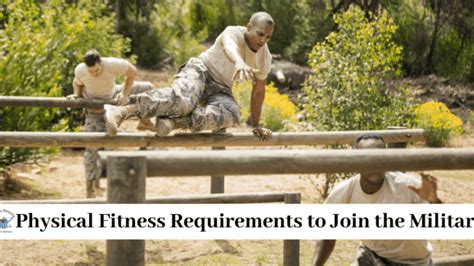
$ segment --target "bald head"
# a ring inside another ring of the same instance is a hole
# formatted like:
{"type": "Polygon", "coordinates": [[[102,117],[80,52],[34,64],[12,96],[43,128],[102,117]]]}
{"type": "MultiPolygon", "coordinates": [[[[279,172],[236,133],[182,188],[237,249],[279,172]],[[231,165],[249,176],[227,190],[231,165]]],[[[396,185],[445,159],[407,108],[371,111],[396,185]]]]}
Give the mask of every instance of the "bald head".
{"type": "Polygon", "coordinates": [[[252,51],[256,52],[267,44],[271,38],[273,33],[274,26],[274,22],[272,18],[268,13],[264,12],[257,12],[252,15],[247,26],[247,31],[245,34],[245,40],[248,46],[252,51]]]}
{"type": "Polygon", "coordinates": [[[273,26],[274,24],[273,17],[272,19],[271,15],[265,12],[255,12],[251,17],[249,21],[249,24],[254,25],[252,26],[262,25],[262,24],[266,26],[273,26]]]}

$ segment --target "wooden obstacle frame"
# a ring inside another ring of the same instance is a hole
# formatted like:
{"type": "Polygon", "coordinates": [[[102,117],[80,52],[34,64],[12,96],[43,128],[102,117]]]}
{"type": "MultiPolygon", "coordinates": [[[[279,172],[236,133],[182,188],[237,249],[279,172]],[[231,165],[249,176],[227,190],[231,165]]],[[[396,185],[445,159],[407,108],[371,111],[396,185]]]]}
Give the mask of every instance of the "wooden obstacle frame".
{"type": "MultiPolygon", "coordinates": [[[[224,193],[223,175],[303,173],[359,172],[365,169],[390,170],[399,170],[472,169],[474,165],[474,149],[435,149],[399,150],[392,149],[372,151],[368,150],[352,151],[307,151],[289,150],[267,151],[224,151],[216,147],[216,151],[186,151],[184,155],[178,151],[142,152],[101,152],[101,162],[107,169],[108,183],[107,202],[114,203],[245,203],[268,202],[300,203],[300,195],[295,193],[224,194],[200,196],[145,198],[145,176],[165,176],[206,175],[222,177],[219,184],[213,186],[211,181],[211,191],[215,193],[224,193]],[[180,164],[187,167],[175,167],[180,164]]],[[[424,131],[420,129],[393,129],[376,131],[317,132],[283,133],[275,133],[269,141],[262,142],[250,133],[179,134],[168,137],[157,137],[151,134],[135,133],[121,133],[117,136],[110,137],[103,133],[19,132],[0,132],[0,146],[11,147],[166,147],[204,147],[260,146],[334,145],[351,144],[362,134],[368,133],[381,135],[387,143],[404,143],[424,140],[424,131]]],[[[111,101],[88,100],[82,99],[71,101],[64,98],[0,96],[0,106],[22,106],[76,108],[100,108],[111,101]]],[[[107,265],[144,265],[144,240],[107,240],[107,265]]],[[[299,240],[284,240],[284,265],[299,265],[299,240]]],[[[7,201],[1,203],[104,203],[104,201],[93,199],[76,200],[7,201]]]]}
{"type": "MultiPolygon", "coordinates": [[[[107,180],[108,184],[107,197],[109,203],[142,203],[145,199],[145,176],[227,175],[258,174],[293,174],[313,172],[350,172],[369,170],[386,171],[394,169],[402,170],[433,170],[472,169],[474,165],[474,149],[456,148],[458,149],[432,149],[410,150],[400,149],[376,150],[354,150],[344,156],[338,151],[331,150],[314,152],[291,150],[284,150],[277,154],[273,151],[227,151],[223,150],[213,151],[190,151],[130,152],[100,152],[101,161],[105,161],[107,166],[107,180]],[[370,165],[370,161],[377,158],[382,158],[379,166],[370,165]],[[297,167],[288,167],[293,163],[297,163],[297,167]],[[276,164],[277,161],[289,163],[276,164]]],[[[113,265],[126,261],[126,265],[144,265],[144,240],[107,240],[107,265],[113,265]]],[[[299,253],[300,245],[299,240],[284,240],[283,265],[299,265],[299,253]]],[[[300,203],[300,194],[286,194],[285,203],[300,203]]]]}

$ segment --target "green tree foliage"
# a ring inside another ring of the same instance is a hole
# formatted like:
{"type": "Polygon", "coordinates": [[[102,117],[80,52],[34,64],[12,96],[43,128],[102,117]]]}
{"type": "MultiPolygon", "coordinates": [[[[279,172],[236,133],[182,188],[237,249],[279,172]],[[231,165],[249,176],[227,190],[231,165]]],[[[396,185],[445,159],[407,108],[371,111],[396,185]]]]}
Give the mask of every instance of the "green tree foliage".
{"type": "Polygon", "coordinates": [[[454,1],[442,0],[429,0],[425,1],[407,0],[386,7],[391,14],[401,14],[394,17],[399,29],[396,36],[396,41],[404,47],[403,66],[407,74],[413,76],[425,74],[435,74],[459,80],[474,81],[474,1],[468,0],[458,0],[454,1]]]}
{"type": "Polygon", "coordinates": [[[194,36],[205,34],[206,40],[212,42],[228,25],[245,25],[246,21],[244,10],[243,1],[222,0],[191,0],[190,5],[189,17],[190,17],[191,30],[194,36]]]}
{"type": "MultiPolygon", "coordinates": [[[[125,39],[113,33],[113,18],[107,14],[105,6],[95,1],[79,1],[70,5],[58,0],[52,0],[45,3],[35,3],[31,1],[15,0],[5,6],[1,14],[5,21],[0,29],[0,73],[0,95],[40,96],[59,96],[73,92],[71,84],[74,73],[74,68],[80,61],[85,51],[92,48],[97,48],[104,56],[121,56],[122,52],[127,51],[128,43],[125,39]]],[[[62,113],[59,109],[41,108],[13,108],[1,107],[0,114],[2,121],[0,125],[0,131],[49,131],[66,129],[68,122],[68,113],[62,113]]],[[[42,150],[32,149],[1,148],[0,164],[4,165],[23,160],[36,154],[42,150]]]]}
{"type": "Polygon", "coordinates": [[[316,42],[322,42],[327,34],[335,29],[332,16],[346,10],[353,5],[360,7],[369,21],[375,16],[369,14],[379,14],[383,11],[389,11],[399,28],[394,37],[396,43],[404,47],[402,69],[407,75],[414,76],[432,73],[451,78],[462,80],[474,80],[474,1],[470,0],[406,0],[402,1],[386,0],[330,0],[251,0],[247,1],[235,0],[182,0],[178,1],[162,0],[134,1],[116,0],[109,2],[110,9],[118,14],[116,20],[120,33],[132,39],[132,52],[138,55],[138,64],[145,67],[154,68],[159,66],[164,59],[173,58],[178,52],[178,47],[172,52],[170,46],[179,47],[181,46],[163,37],[163,32],[171,28],[178,29],[173,41],[184,43],[189,42],[194,46],[204,40],[211,43],[228,25],[246,25],[251,14],[258,11],[267,11],[272,15],[276,23],[275,32],[269,46],[273,54],[281,54],[285,58],[301,64],[306,64],[308,54],[316,42]],[[165,16],[170,9],[174,12],[170,20],[178,24],[170,26],[168,21],[152,19],[152,15],[157,13],[165,16]],[[187,25],[180,25],[186,21],[187,25]]]}
{"type": "Polygon", "coordinates": [[[193,2],[182,0],[175,1],[165,0],[133,1],[116,0],[109,2],[109,9],[116,13],[115,20],[116,31],[125,36],[131,38],[131,54],[137,55],[137,63],[139,66],[151,69],[158,69],[171,63],[178,67],[187,60],[190,56],[197,56],[205,47],[201,44],[207,36],[207,31],[197,32],[193,32],[198,23],[191,23],[191,16],[190,12],[193,2]]]}
{"type": "Polygon", "coordinates": [[[192,0],[190,6],[190,12],[191,28],[194,35],[199,34],[206,34],[205,40],[212,42],[228,25],[237,25],[246,26],[251,15],[256,12],[261,11],[265,11],[272,15],[276,26],[269,47],[272,53],[277,54],[281,54],[288,58],[296,61],[300,63],[305,63],[307,59],[306,55],[316,41],[322,40],[329,31],[332,23],[326,14],[326,9],[325,0],[297,0],[299,1],[287,0],[276,1],[268,0],[235,1],[225,0],[192,0]]]}
{"type": "Polygon", "coordinates": [[[407,93],[403,88],[389,89],[387,85],[388,80],[400,74],[401,47],[394,43],[392,38],[396,30],[395,24],[386,12],[382,12],[379,16],[368,19],[360,8],[353,6],[347,11],[334,16],[334,21],[338,26],[338,30],[329,34],[325,42],[316,44],[309,56],[309,63],[314,73],[310,76],[304,89],[307,95],[304,104],[306,119],[321,130],[368,130],[383,129],[389,126],[399,126],[408,125],[410,115],[410,105],[407,101],[407,93]]]}
{"type": "Polygon", "coordinates": [[[399,27],[394,40],[404,47],[403,62],[403,69],[405,73],[411,76],[430,74],[435,74],[458,80],[474,81],[474,25],[474,0],[427,0],[423,1],[415,0],[394,1],[390,0],[373,0],[369,1],[359,0],[337,0],[328,2],[328,12],[332,14],[346,10],[352,5],[358,5],[365,13],[366,17],[370,19],[370,13],[378,13],[383,10],[387,10],[392,16],[399,27]]]}
{"type": "MultiPolygon", "coordinates": [[[[283,55],[292,61],[302,65],[308,61],[308,54],[312,49],[315,43],[323,41],[325,37],[333,28],[334,24],[328,11],[324,0],[301,0],[293,3],[296,9],[296,13],[292,22],[294,29],[294,34],[290,37],[290,42],[283,50],[283,55]]],[[[284,30],[278,23],[277,25],[277,31],[284,30]]]]}
{"type": "Polygon", "coordinates": [[[206,48],[200,43],[205,39],[204,32],[193,36],[192,33],[189,11],[190,9],[186,7],[186,2],[182,0],[183,1],[164,1],[157,5],[151,16],[151,20],[153,24],[153,30],[158,36],[164,53],[168,56],[172,58],[177,68],[178,67],[187,61],[191,57],[199,55],[206,48]]]}
{"type": "Polygon", "coordinates": [[[157,68],[162,60],[166,58],[167,56],[163,48],[165,44],[156,29],[152,20],[152,15],[157,5],[160,5],[170,3],[175,1],[151,0],[144,1],[113,0],[107,1],[109,9],[113,12],[114,18],[115,32],[125,36],[131,39],[131,50],[128,55],[137,55],[137,64],[143,67],[150,68],[157,68]]]}
{"type": "Polygon", "coordinates": [[[248,20],[252,14],[258,11],[265,11],[272,15],[275,22],[275,30],[273,33],[272,39],[269,43],[269,48],[272,53],[279,54],[283,54],[286,47],[287,47],[294,41],[296,30],[299,25],[294,22],[298,22],[297,17],[299,17],[303,11],[299,7],[295,1],[289,0],[271,1],[273,0],[254,0],[252,1],[247,1],[245,10],[247,11],[243,25],[247,24],[248,20]]]}

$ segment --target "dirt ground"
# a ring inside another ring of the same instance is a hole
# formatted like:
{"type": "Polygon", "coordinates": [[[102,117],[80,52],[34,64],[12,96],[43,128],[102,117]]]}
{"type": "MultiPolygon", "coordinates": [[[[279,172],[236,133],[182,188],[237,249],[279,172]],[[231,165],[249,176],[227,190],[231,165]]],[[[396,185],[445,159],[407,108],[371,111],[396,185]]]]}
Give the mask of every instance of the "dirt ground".
{"type": "MultiPolygon", "coordinates": [[[[146,241],[146,264],[186,265],[281,265],[283,260],[283,241],[258,240],[200,241],[187,240],[185,241],[146,241]]],[[[85,189],[83,159],[83,151],[64,149],[59,155],[38,162],[17,164],[13,167],[11,173],[13,182],[6,182],[6,177],[0,178],[0,200],[27,199],[85,199],[85,189]]],[[[105,264],[105,241],[73,241],[60,240],[56,241],[1,241],[0,246],[0,265],[54,265],[71,264],[76,265],[105,264]]],[[[319,203],[323,201],[316,187],[322,185],[325,177],[314,175],[272,175],[270,176],[227,176],[225,182],[225,193],[289,191],[302,193],[302,203],[319,203]]],[[[445,203],[474,203],[474,171],[434,171],[430,173],[438,177],[439,183],[439,196],[445,203]]],[[[147,178],[147,197],[173,195],[208,194],[210,189],[209,177],[190,177],[188,178],[147,178]]],[[[434,258],[450,256],[474,254],[474,240],[433,240],[434,258]]],[[[358,241],[341,240],[337,242],[336,248],[327,265],[348,265],[355,255],[358,241]]],[[[140,70],[138,79],[151,81],[158,86],[167,86],[173,73],[162,73],[140,70]]],[[[309,265],[314,251],[314,241],[301,241],[301,250],[300,257],[301,265],[309,265]]],[[[472,132],[452,141],[451,146],[474,147],[474,136],[472,132]]],[[[106,180],[101,180],[101,197],[104,197],[106,189],[106,180]]],[[[124,126],[128,129],[133,129],[136,122],[133,121],[124,126]]],[[[232,131],[248,131],[248,128],[239,128],[232,131]]]]}
{"type": "MultiPolygon", "coordinates": [[[[230,264],[245,265],[282,265],[282,241],[257,240],[251,241],[146,241],[146,264],[184,265],[226,265],[230,264]]],[[[60,154],[36,163],[25,163],[14,166],[12,172],[13,183],[5,184],[5,179],[0,179],[3,190],[0,190],[0,199],[48,199],[52,198],[75,199],[85,198],[83,151],[63,150],[60,154]]],[[[69,264],[80,265],[105,263],[105,241],[2,241],[0,245],[0,264],[69,264]]],[[[302,203],[319,203],[323,200],[315,188],[324,181],[323,176],[311,175],[273,175],[269,176],[226,176],[225,187],[226,193],[250,192],[293,191],[302,193],[302,203]]],[[[474,197],[474,171],[435,171],[429,172],[439,178],[439,196],[447,203],[474,203],[474,197]]],[[[188,178],[147,178],[147,197],[169,195],[209,194],[209,177],[190,177],[188,178]]],[[[474,240],[459,240],[451,241],[433,240],[434,257],[474,254],[474,240]]],[[[354,256],[358,241],[343,240],[338,242],[328,265],[348,265],[354,256]]],[[[309,265],[314,249],[314,241],[301,241],[301,265],[309,265]]],[[[452,145],[471,146],[473,142],[472,134],[455,141],[452,145]]],[[[106,190],[106,181],[101,179],[102,196],[106,190]]],[[[133,120],[127,127],[133,129],[133,120]]],[[[234,131],[250,130],[244,127],[234,131]]]]}

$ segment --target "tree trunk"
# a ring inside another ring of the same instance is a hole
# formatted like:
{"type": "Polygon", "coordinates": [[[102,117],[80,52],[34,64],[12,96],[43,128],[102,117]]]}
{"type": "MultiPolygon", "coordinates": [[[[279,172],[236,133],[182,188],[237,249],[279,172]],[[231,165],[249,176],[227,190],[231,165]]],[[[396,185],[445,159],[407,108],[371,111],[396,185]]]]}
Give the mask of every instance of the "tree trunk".
{"type": "Polygon", "coordinates": [[[119,33],[120,15],[121,11],[121,7],[120,0],[116,0],[114,5],[115,17],[115,23],[114,27],[115,33],[119,33]]]}
{"type": "Polygon", "coordinates": [[[435,68],[433,60],[435,48],[436,48],[436,44],[438,37],[439,30],[441,23],[441,1],[439,0],[432,0],[431,5],[432,3],[432,8],[435,13],[435,18],[434,31],[432,36],[432,40],[430,46],[429,52],[427,56],[427,60],[425,74],[430,74],[435,72],[435,68]]]}

